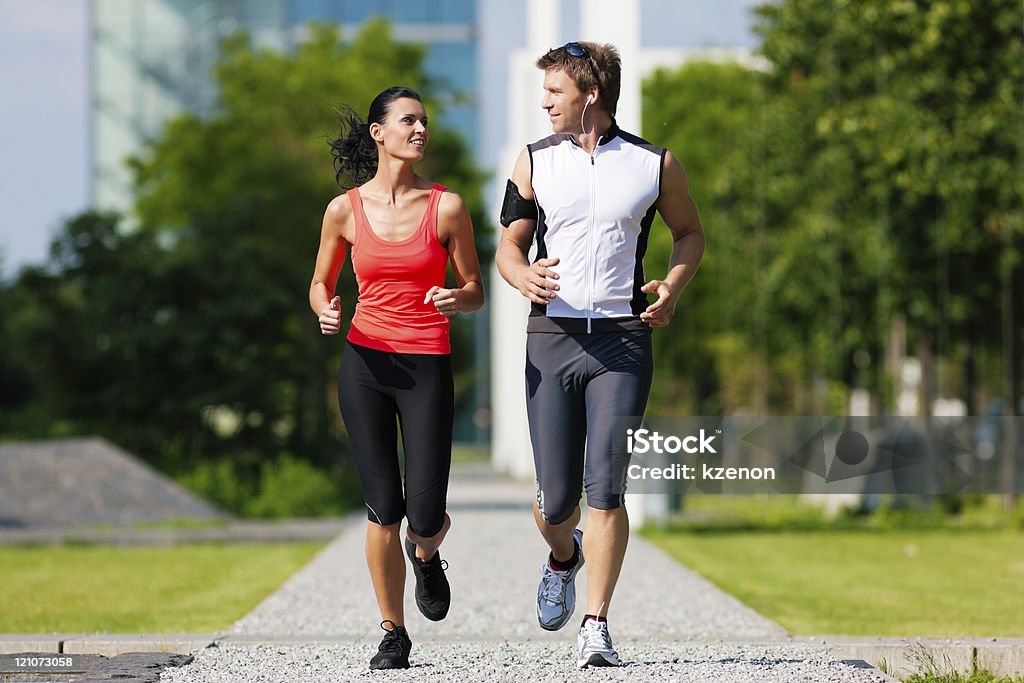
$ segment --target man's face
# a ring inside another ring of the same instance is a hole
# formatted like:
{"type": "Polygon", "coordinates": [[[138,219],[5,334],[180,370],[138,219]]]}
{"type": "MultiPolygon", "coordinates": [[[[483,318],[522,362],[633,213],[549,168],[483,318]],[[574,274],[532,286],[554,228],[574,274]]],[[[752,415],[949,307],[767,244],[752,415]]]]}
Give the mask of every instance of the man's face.
{"type": "Polygon", "coordinates": [[[547,112],[554,133],[580,133],[581,117],[586,100],[586,95],[580,91],[575,82],[568,74],[559,69],[552,69],[545,72],[544,83],[544,95],[541,105],[547,112]]]}

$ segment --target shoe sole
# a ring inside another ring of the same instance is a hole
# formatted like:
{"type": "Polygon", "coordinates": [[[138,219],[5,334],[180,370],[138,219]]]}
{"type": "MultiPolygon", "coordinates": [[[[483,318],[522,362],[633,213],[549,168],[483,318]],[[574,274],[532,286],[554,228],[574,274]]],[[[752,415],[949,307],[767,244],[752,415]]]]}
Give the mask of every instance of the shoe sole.
{"type": "Polygon", "coordinates": [[[565,620],[560,623],[556,625],[547,625],[537,620],[542,629],[550,632],[554,632],[562,629],[568,622],[572,615],[570,612],[569,615],[565,620]]]}
{"type": "MultiPolygon", "coordinates": [[[[421,614],[427,619],[431,621],[441,621],[446,618],[450,608],[450,603],[444,608],[443,612],[437,613],[429,613],[420,603],[418,597],[416,600],[417,607],[421,614]]],[[[417,559],[416,556],[416,545],[407,538],[404,540],[406,553],[413,565],[413,572],[416,579],[417,589],[420,584],[420,580],[416,573],[415,568],[417,559]]]]}
{"type": "MultiPolygon", "coordinates": [[[[582,532],[578,530],[574,530],[573,535],[574,539],[579,547],[579,560],[577,564],[574,568],[569,580],[574,581],[576,576],[585,563],[585,559],[582,548],[582,532]]],[[[562,621],[555,624],[547,625],[540,620],[539,607],[538,610],[538,622],[542,629],[551,632],[561,630],[568,622],[571,618],[575,610],[575,601],[574,599],[573,609],[568,612],[562,621]]],[[[575,585],[573,589],[575,592],[575,585]]]]}
{"type": "Polygon", "coordinates": [[[397,664],[393,664],[389,662],[382,665],[370,665],[370,670],[383,670],[406,669],[410,668],[410,664],[406,661],[406,662],[397,664]]]}
{"type": "Polygon", "coordinates": [[[587,660],[578,660],[577,664],[578,668],[583,669],[591,666],[596,667],[620,667],[622,662],[614,663],[606,659],[601,654],[594,653],[589,656],[587,660]]]}

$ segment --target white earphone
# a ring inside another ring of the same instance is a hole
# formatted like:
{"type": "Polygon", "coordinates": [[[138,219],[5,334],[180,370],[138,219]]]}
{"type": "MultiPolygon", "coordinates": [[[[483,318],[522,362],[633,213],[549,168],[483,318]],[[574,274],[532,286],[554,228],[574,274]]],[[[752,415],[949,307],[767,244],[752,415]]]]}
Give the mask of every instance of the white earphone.
{"type": "Polygon", "coordinates": [[[588,95],[585,105],[581,114],[580,126],[583,133],[586,133],[586,129],[584,123],[586,111],[589,106],[593,101],[594,97],[593,93],[588,95]]]}

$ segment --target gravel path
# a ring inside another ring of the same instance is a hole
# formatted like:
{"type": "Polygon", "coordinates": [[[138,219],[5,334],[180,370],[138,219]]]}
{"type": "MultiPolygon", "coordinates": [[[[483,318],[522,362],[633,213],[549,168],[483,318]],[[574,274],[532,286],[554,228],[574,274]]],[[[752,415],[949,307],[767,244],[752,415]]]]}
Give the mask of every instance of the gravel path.
{"type": "Polygon", "coordinates": [[[377,648],[371,643],[326,646],[256,647],[225,646],[202,651],[188,667],[165,670],[160,681],[235,683],[239,681],[271,681],[312,683],[346,681],[453,681],[457,682],[506,681],[518,683],[540,681],[672,681],[702,683],[780,682],[853,683],[890,680],[878,674],[828,659],[812,648],[789,645],[750,645],[635,643],[617,640],[620,653],[632,655],[635,660],[623,668],[575,670],[573,648],[567,643],[503,642],[475,643],[415,643],[409,671],[368,671],[365,664],[377,648]]]}
{"type": "MultiPolygon", "coordinates": [[[[823,648],[789,641],[785,631],[638,537],[633,537],[609,616],[611,632],[621,657],[632,664],[621,669],[578,672],[574,669],[576,618],[562,632],[548,633],[536,625],[534,599],[545,548],[530,515],[531,487],[501,479],[481,467],[453,472],[449,509],[454,525],[442,549],[453,591],[452,611],[443,623],[429,622],[420,616],[413,601],[411,570],[407,578],[406,603],[407,625],[413,641],[412,669],[405,672],[367,672],[366,665],[382,633],[363,554],[364,522],[360,517],[280,589],[228,630],[218,646],[200,651],[189,666],[164,671],[161,680],[173,683],[366,680],[384,676],[394,681],[573,680],[784,681],[887,681],[877,672],[830,660],[823,648]]],[[[581,573],[576,593],[584,602],[587,584],[581,573]]]]}

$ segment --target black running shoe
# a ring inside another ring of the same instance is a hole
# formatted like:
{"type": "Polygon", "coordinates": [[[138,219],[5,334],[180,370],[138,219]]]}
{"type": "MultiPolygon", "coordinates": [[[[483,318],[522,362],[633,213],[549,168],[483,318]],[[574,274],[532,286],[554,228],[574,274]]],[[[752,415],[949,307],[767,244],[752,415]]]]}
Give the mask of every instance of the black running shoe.
{"type": "Polygon", "coordinates": [[[405,546],[407,554],[411,560],[416,581],[415,596],[417,605],[423,616],[432,621],[439,621],[445,618],[450,606],[450,587],[445,574],[447,567],[447,562],[441,559],[439,553],[435,553],[431,560],[424,562],[416,557],[416,545],[409,540],[405,538],[405,546]]]}
{"type": "Polygon", "coordinates": [[[411,641],[404,626],[398,626],[389,620],[383,620],[380,627],[385,630],[385,634],[378,648],[378,652],[370,661],[370,669],[403,669],[411,667],[408,659],[411,649],[411,641]],[[391,630],[385,628],[384,624],[391,624],[391,630]]]}

